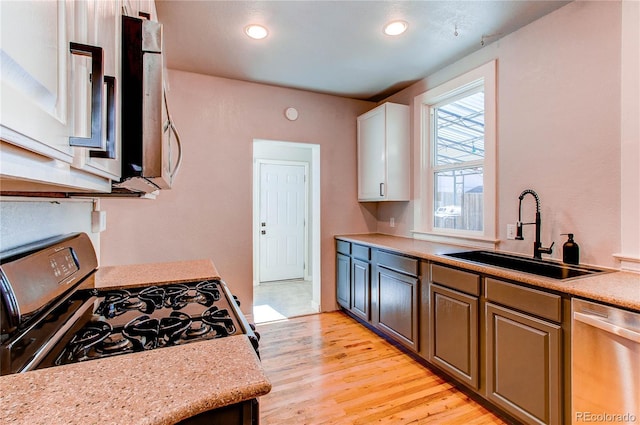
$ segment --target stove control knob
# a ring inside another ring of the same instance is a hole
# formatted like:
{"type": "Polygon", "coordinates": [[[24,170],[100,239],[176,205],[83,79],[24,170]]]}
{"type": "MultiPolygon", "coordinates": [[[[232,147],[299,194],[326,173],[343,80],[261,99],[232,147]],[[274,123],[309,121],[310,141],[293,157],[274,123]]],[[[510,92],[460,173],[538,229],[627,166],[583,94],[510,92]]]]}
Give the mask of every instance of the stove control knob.
{"type": "Polygon", "coordinates": [[[236,295],[233,295],[233,297],[239,307],[241,306],[241,303],[236,295]]]}
{"type": "Polygon", "coordinates": [[[249,336],[249,339],[254,349],[257,353],[257,351],[259,347],[259,341],[257,337],[249,336]]]}

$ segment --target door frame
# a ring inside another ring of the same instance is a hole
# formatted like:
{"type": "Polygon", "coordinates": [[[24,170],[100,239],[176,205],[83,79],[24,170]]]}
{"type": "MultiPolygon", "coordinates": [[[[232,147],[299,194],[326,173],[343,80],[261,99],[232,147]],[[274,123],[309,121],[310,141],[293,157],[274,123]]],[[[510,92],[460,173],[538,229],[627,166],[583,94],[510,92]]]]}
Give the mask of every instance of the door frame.
{"type": "Polygon", "coordinates": [[[253,231],[252,235],[253,241],[253,285],[257,286],[259,282],[259,233],[260,229],[259,214],[260,178],[258,160],[295,161],[302,162],[296,157],[295,152],[304,152],[309,161],[308,184],[308,200],[307,221],[308,237],[306,246],[307,254],[306,272],[312,282],[312,305],[321,312],[321,231],[320,227],[321,217],[320,150],[320,144],[260,139],[253,139],[253,231]]]}
{"type": "Polygon", "coordinates": [[[258,255],[256,263],[257,267],[255,271],[256,284],[259,285],[262,280],[261,265],[261,243],[262,239],[259,235],[262,229],[260,225],[261,199],[261,165],[268,165],[299,166],[304,167],[304,213],[303,236],[303,245],[304,249],[303,256],[303,280],[311,280],[311,276],[309,273],[309,248],[308,243],[309,237],[308,233],[309,213],[309,196],[310,194],[309,163],[298,161],[263,159],[257,158],[254,164],[257,169],[253,172],[257,174],[257,183],[256,187],[258,192],[254,207],[257,211],[257,227],[254,234],[258,245],[256,251],[258,255]]]}

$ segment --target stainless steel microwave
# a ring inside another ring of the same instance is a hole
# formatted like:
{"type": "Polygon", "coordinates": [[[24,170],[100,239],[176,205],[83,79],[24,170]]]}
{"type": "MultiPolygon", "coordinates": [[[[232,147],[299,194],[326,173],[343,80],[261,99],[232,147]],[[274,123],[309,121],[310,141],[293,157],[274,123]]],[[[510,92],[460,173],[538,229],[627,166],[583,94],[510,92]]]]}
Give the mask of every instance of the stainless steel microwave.
{"type": "Polygon", "coordinates": [[[170,117],[164,88],[162,27],[160,23],[145,19],[122,16],[122,60],[121,91],[121,131],[122,175],[121,181],[113,183],[114,191],[122,190],[140,193],[147,193],[170,188],[179,167],[181,157],[179,136],[170,117]]]}

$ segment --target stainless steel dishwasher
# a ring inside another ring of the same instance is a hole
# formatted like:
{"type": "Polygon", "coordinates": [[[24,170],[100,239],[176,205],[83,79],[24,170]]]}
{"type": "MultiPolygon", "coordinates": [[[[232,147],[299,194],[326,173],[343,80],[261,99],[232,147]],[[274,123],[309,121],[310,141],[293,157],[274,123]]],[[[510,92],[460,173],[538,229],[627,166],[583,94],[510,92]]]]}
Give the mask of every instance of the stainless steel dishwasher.
{"type": "Polygon", "coordinates": [[[629,311],[579,299],[572,299],[572,424],[591,423],[640,423],[640,314],[629,311]]]}

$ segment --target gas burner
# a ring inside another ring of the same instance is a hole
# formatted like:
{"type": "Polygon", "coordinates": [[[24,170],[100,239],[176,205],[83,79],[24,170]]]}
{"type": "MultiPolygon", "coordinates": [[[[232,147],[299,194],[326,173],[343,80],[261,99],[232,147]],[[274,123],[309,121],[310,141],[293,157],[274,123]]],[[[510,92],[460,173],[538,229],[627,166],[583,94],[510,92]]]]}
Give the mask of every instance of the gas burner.
{"type": "Polygon", "coordinates": [[[127,290],[112,290],[105,294],[104,299],[101,305],[98,309],[98,313],[109,319],[120,315],[130,310],[140,310],[145,308],[145,303],[142,301],[130,301],[131,295],[127,290]]]}
{"type": "Polygon", "coordinates": [[[207,306],[212,304],[208,298],[204,295],[196,292],[190,291],[189,292],[179,295],[174,298],[174,302],[172,303],[171,308],[175,310],[179,310],[190,304],[199,304],[207,306]]]}
{"type": "Polygon", "coordinates": [[[128,349],[132,348],[132,343],[128,339],[121,337],[112,334],[95,347],[97,352],[104,355],[115,354],[127,351],[128,349]]]}
{"type": "Polygon", "coordinates": [[[184,313],[173,311],[169,317],[165,317],[160,320],[159,333],[160,342],[164,345],[174,345],[190,327],[192,323],[192,320],[190,316],[184,313]]]}
{"type": "Polygon", "coordinates": [[[169,308],[173,308],[177,305],[176,300],[180,297],[186,294],[190,290],[186,285],[178,284],[173,284],[175,285],[170,285],[164,288],[165,292],[165,306],[169,308]]]}
{"type": "Polygon", "coordinates": [[[94,322],[90,322],[73,337],[69,343],[70,351],[67,355],[72,359],[81,360],[87,358],[87,352],[94,346],[105,340],[111,333],[113,329],[109,323],[101,321],[94,322]]]}
{"type": "Polygon", "coordinates": [[[147,314],[136,318],[127,323],[122,330],[122,334],[132,343],[135,351],[149,350],[157,347],[159,328],[159,320],[155,318],[150,318],[147,314]]]}
{"type": "Polygon", "coordinates": [[[220,300],[220,291],[218,287],[218,283],[215,281],[202,281],[196,285],[194,290],[188,290],[176,296],[171,304],[171,308],[175,310],[179,310],[190,304],[195,303],[203,305],[206,307],[211,307],[215,302],[220,300]]]}
{"type": "Polygon", "coordinates": [[[221,336],[227,336],[236,333],[236,329],[233,321],[227,309],[219,309],[216,305],[206,310],[202,315],[202,321],[207,324],[212,326],[213,329],[221,336]]]}
{"type": "Polygon", "coordinates": [[[211,328],[212,327],[201,321],[192,322],[188,329],[187,328],[184,334],[184,340],[191,340],[196,339],[203,336],[207,334],[211,331],[211,328]]]}
{"type": "Polygon", "coordinates": [[[163,307],[165,299],[165,290],[156,286],[152,286],[141,290],[138,294],[138,299],[144,302],[145,304],[141,310],[143,312],[149,314],[155,310],[163,307]]]}
{"type": "Polygon", "coordinates": [[[219,287],[217,282],[213,281],[204,281],[196,285],[196,290],[200,293],[205,294],[213,299],[213,302],[220,300],[220,292],[219,287]]]}

